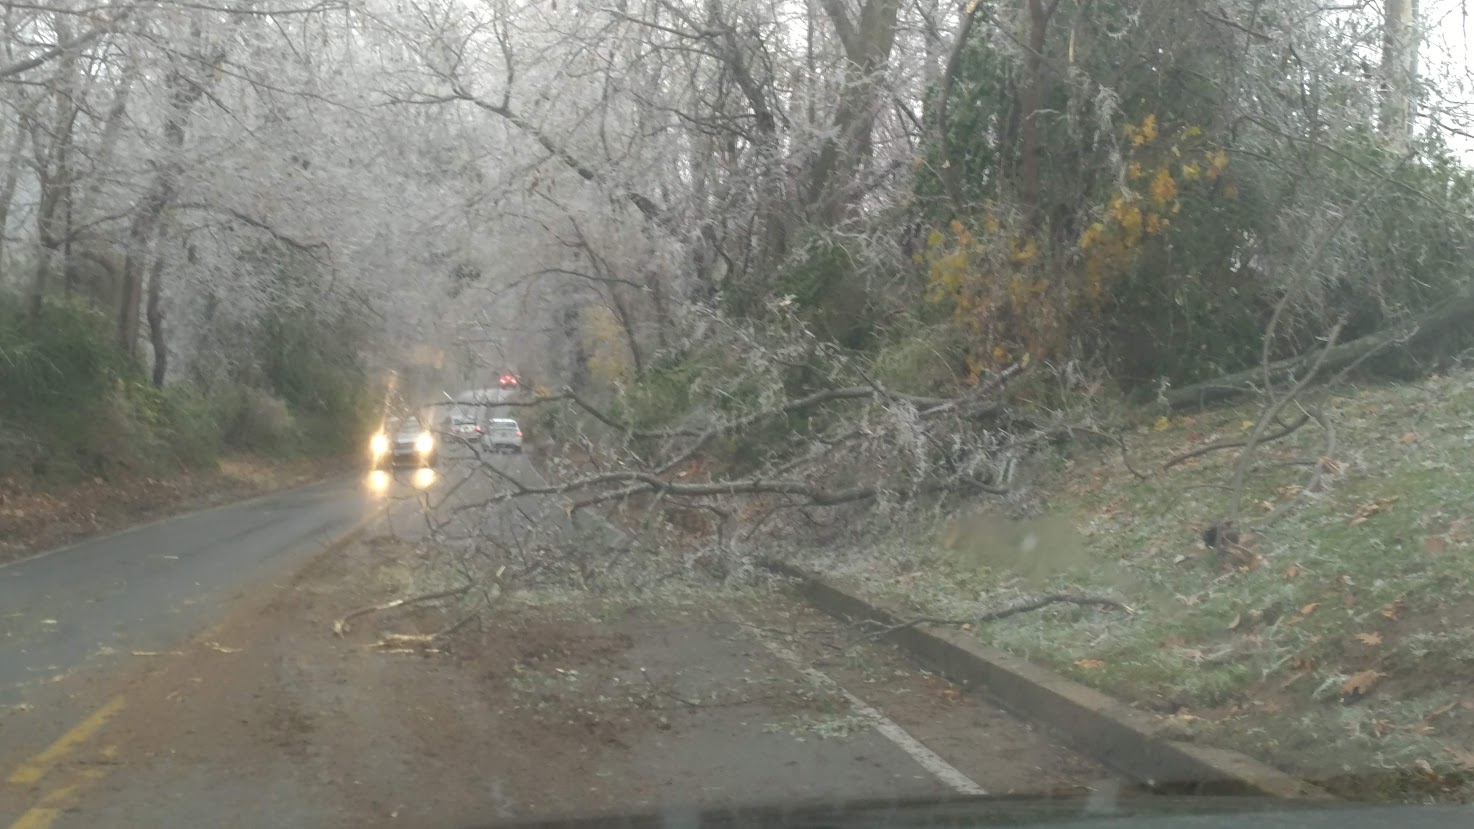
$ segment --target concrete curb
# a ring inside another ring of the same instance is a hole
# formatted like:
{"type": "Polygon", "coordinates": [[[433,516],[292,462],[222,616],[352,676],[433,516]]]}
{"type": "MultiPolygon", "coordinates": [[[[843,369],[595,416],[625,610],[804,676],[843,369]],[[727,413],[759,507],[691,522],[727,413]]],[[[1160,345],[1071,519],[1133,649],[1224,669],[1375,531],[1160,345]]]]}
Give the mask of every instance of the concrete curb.
{"type": "MultiPolygon", "coordinates": [[[[987,698],[1019,716],[1043,725],[1075,749],[1132,778],[1159,790],[1218,795],[1255,795],[1277,798],[1334,800],[1330,793],[1237,752],[1204,746],[1164,736],[1162,723],[1155,717],[1027,661],[982,644],[957,630],[924,630],[918,626],[898,630],[889,637],[908,652],[916,662],[965,687],[981,691],[987,698]]],[[[811,573],[784,563],[770,563],[768,569],[799,580],[801,593],[816,609],[851,622],[872,621],[888,627],[906,621],[897,614],[811,573]]]]}

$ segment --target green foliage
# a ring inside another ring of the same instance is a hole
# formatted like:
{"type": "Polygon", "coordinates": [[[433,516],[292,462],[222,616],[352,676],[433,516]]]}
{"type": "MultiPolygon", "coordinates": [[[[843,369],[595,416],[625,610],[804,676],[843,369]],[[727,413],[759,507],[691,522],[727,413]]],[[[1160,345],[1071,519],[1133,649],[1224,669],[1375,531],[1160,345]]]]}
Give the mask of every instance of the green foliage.
{"type": "Polygon", "coordinates": [[[0,401],[4,401],[3,413],[12,417],[31,418],[53,413],[72,420],[85,406],[100,398],[121,378],[137,376],[136,369],[119,356],[111,341],[111,324],[100,311],[78,302],[64,301],[44,304],[40,321],[33,327],[26,324],[21,302],[0,294],[0,401]]]}
{"type": "Polygon", "coordinates": [[[113,324],[103,312],[82,301],[59,299],[44,304],[39,325],[28,325],[21,301],[0,293],[0,425],[25,439],[8,441],[0,460],[0,474],[24,474],[54,481],[89,476],[107,477],[122,471],[159,476],[181,468],[210,467],[225,449],[275,456],[353,452],[372,426],[374,397],[359,368],[352,332],[345,324],[322,325],[310,318],[286,316],[270,328],[271,337],[261,337],[265,382],[255,386],[240,378],[199,376],[156,389],[141,366],[122,357],[112,340],[113,324]]]}
{"type": "Polygon", "coordinates": [[[895,333],[876,353],[874,369],[876,378],[886,388],[903,393],[921,395],[944,395],[957,388],[967,373],[966,359],[968,344],[964,331],[950,323],[942,323],[928,327],[895,333]]]}
{"type": "Polygon", "coordinates": [[[640,429],[652,429],[667,426],[689,411],[692,405],[691,390],[708,368],[699,355],[693,355],[679,361],[661,361],[654,365],[638,380],[622,386],[611,410],[615,417],[640,429]]]}
{"type": "Polygon", "coordinates": [[[820,336],[850,349],[863,350],[873,345],[876,320],[871,307],[871,297],[864,287],[857,258],[840,243],[816,239],[804,249],[804,254],[783,275],[777,286],[777,294],[791,299],[802,319],[820,336]]]}
{"type": "MultiPolygon", "coordinates": [[[[963,52],[949,99],[946,148],[934,130],[918,158],[913,216],[925,222],[930,237],[916,261],[927,270],[927,306],[969,330],[970,375],[1019,357],[1099,357],[1126,384],[1151,387],[1163,378],[1180,385],[1251,367],[1259,358],[1269,317],[1282,296],[1291,298],[1269,351],[1276,360],[1313,348],[1336,321],[1344,319],[1343,341],[1385,329],[1474,288],[1474,180],[1459,158],[1433,138],[1421,138],[1410,159],[1376,134],[1375,93],[1333,74],[1314,79],[1324,96],[1281,95],[1278,74],[1247,77],[1243,56],[1186,5],[1066,2],[1047,31],[1046,54],[1070,56],[1071,74],[1040,71],[1038,203],[1022,204],[1023,135],[1018,121],[1028,66],[977,34],[963,52]],[[1323,107],[1302,113],[1259,112],[1270,101],[1323,107]],[[1110,78],[1108,96],[1089,91],[1078,78],[1110,78]],[[956,177],[961,204],[948,202],[943,173],[956,177]],[[1300,134],[1295,118],[1323,125],[1313,137],[1300,134]],[[1268,91],[1246,94],[1236,84],[1258,84],[1268,91]]],[[[1422,355],[1388,355],[1370,366],[1399,374],[1432,364],[1422,355]]],[[[1451,335],[1431,348],[1440,357],[1474,345],[1474,332],[1451,335]]],[[[927,93],[925,122],[935,124],[938,89],[927,93]]],[[[1276,39],[1258,49],[1289,49],[1276,39]]]]}

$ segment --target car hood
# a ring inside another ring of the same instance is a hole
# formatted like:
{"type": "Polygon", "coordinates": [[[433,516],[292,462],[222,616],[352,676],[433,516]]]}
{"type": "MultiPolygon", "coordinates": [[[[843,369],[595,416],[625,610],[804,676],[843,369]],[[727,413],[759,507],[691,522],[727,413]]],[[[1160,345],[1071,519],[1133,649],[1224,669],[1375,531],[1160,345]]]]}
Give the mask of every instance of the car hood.
{"type": "Polygon", "coordinates": [[[1451,829],[1474,825],[1474,806],[1379,805],[1331,800],[1280,800],[1252,797],[1184,796],[1140,794],[1120,795],[1097,792],[1078,796],[1054,797],[993,796],[710,809],[670,809],[646,814],[584,817],[557,820],[489,822],[480,826],[581,829],[944,829],[971,827],[1054,827],[1061,829],[1319,829],[1378,829],[1389,825],[1405,829],[1451,829]]]}

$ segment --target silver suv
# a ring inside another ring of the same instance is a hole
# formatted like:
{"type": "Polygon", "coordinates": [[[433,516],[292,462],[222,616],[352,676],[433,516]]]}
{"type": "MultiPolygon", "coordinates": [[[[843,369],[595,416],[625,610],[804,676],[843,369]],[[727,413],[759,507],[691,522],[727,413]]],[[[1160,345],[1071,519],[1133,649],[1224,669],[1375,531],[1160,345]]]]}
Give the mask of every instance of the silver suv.
{"type": "Polygon", "coordinates": [[[489,421],[483,434],[482,441],[484,446],[491,451],[521,453],[523,449],[523,433],[517,421],[509,418],[494,418],[489,421]]]}

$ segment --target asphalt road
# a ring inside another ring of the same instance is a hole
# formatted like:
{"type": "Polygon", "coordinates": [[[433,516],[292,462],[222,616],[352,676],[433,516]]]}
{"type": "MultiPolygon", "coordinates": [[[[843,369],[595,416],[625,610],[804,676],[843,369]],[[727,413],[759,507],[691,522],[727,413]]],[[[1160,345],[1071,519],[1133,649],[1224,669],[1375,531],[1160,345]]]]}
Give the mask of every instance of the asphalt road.
{"type": "MultiPolygon", "coordinates": [[[[543,745],[537,731],[509,733],[501,701],[486,698],[478,680],[444,667],[430,686],[414,662],[373,654],[354,656],[328,671],[343,652],[313,613],[271,604],[293,575],[330,540],[387,512],[396,534],[412,537],[422,530],[421,497],[403,470],[385,493],[373,493],[366,478],[343,479],[146,525],[0,568],[0,828],[39,829],[108,825],[335,826],[371,791],[376,803],[428,804],[416,825],[459,825],[532,814],[575,794],[601,809],[645,808],[663,802],[783,802],[797,797],[841,799],[886,795],[946,795],[1017,789],[1052,764],[1083,784],[1101,773],[981,701],[973,714],[915,711],[907,728],[856,696],[866,727],[844,739],[799,739],[771,727],[793,716],[758,704],[687,710],[668,729],[628,735],[617,750],[573,743],[579,753],[545,761],[582,763],[583,777],[537,774],[518,791],[517,762],[498,771],[485,752],[504,758],[509,738],[543,745]],[[199,668],[201,643],[217,635],[235,645],[248,636],[230,627],[253,602],[268,614],[255,643],[220,649],[220,671],[199,668]],[[262,706],[310,722],[338,721],[334,729],[313,729],[301,753],[279,749],[283,714],[261,714],[262,706]],[[190,693],[142,691],[182,670],[176,681],[190,693]],[[614,800],[586,800],[612,781],[622,781],[614,800]],[[256,777],[240,771],[248,756],[265,758],[256,777]],[[399,712],[424,706],[419,726],[399,712]],[[435,723],[460,723],[449,732],[434,732],[435,723]],[[503,782],[482,792],[487,774],[503,782]]],[[[809,667],[812,654],[797,656],[746,632],[776,622],[758,619],[751,629],[707,617],[657,619],[630,627],[629,671],[670,677],[677,699],[708,699],[762,675],[779,682],[834,684],[827,692],[842,698],[849,690],[809,667]]],[[[493,519],[454,509],[482,497],[491,484],[470,462],[447,457],[428,495],[440,514],[465,522],[493,519]]],[[[527,482],[542,481],[524,457],[498,456],[494,463],[527,482]]],[[[408,816],[411,806],[397,805],[354,818],[408,816]]],[[[935,689],[898,687],[885,692],[896,700],[935,689]]],[[[567,522],[562,509],[541,507],[545,521],[567,522]]],[[[834,674],[848,688],[875,679],[834,674]]]]}

